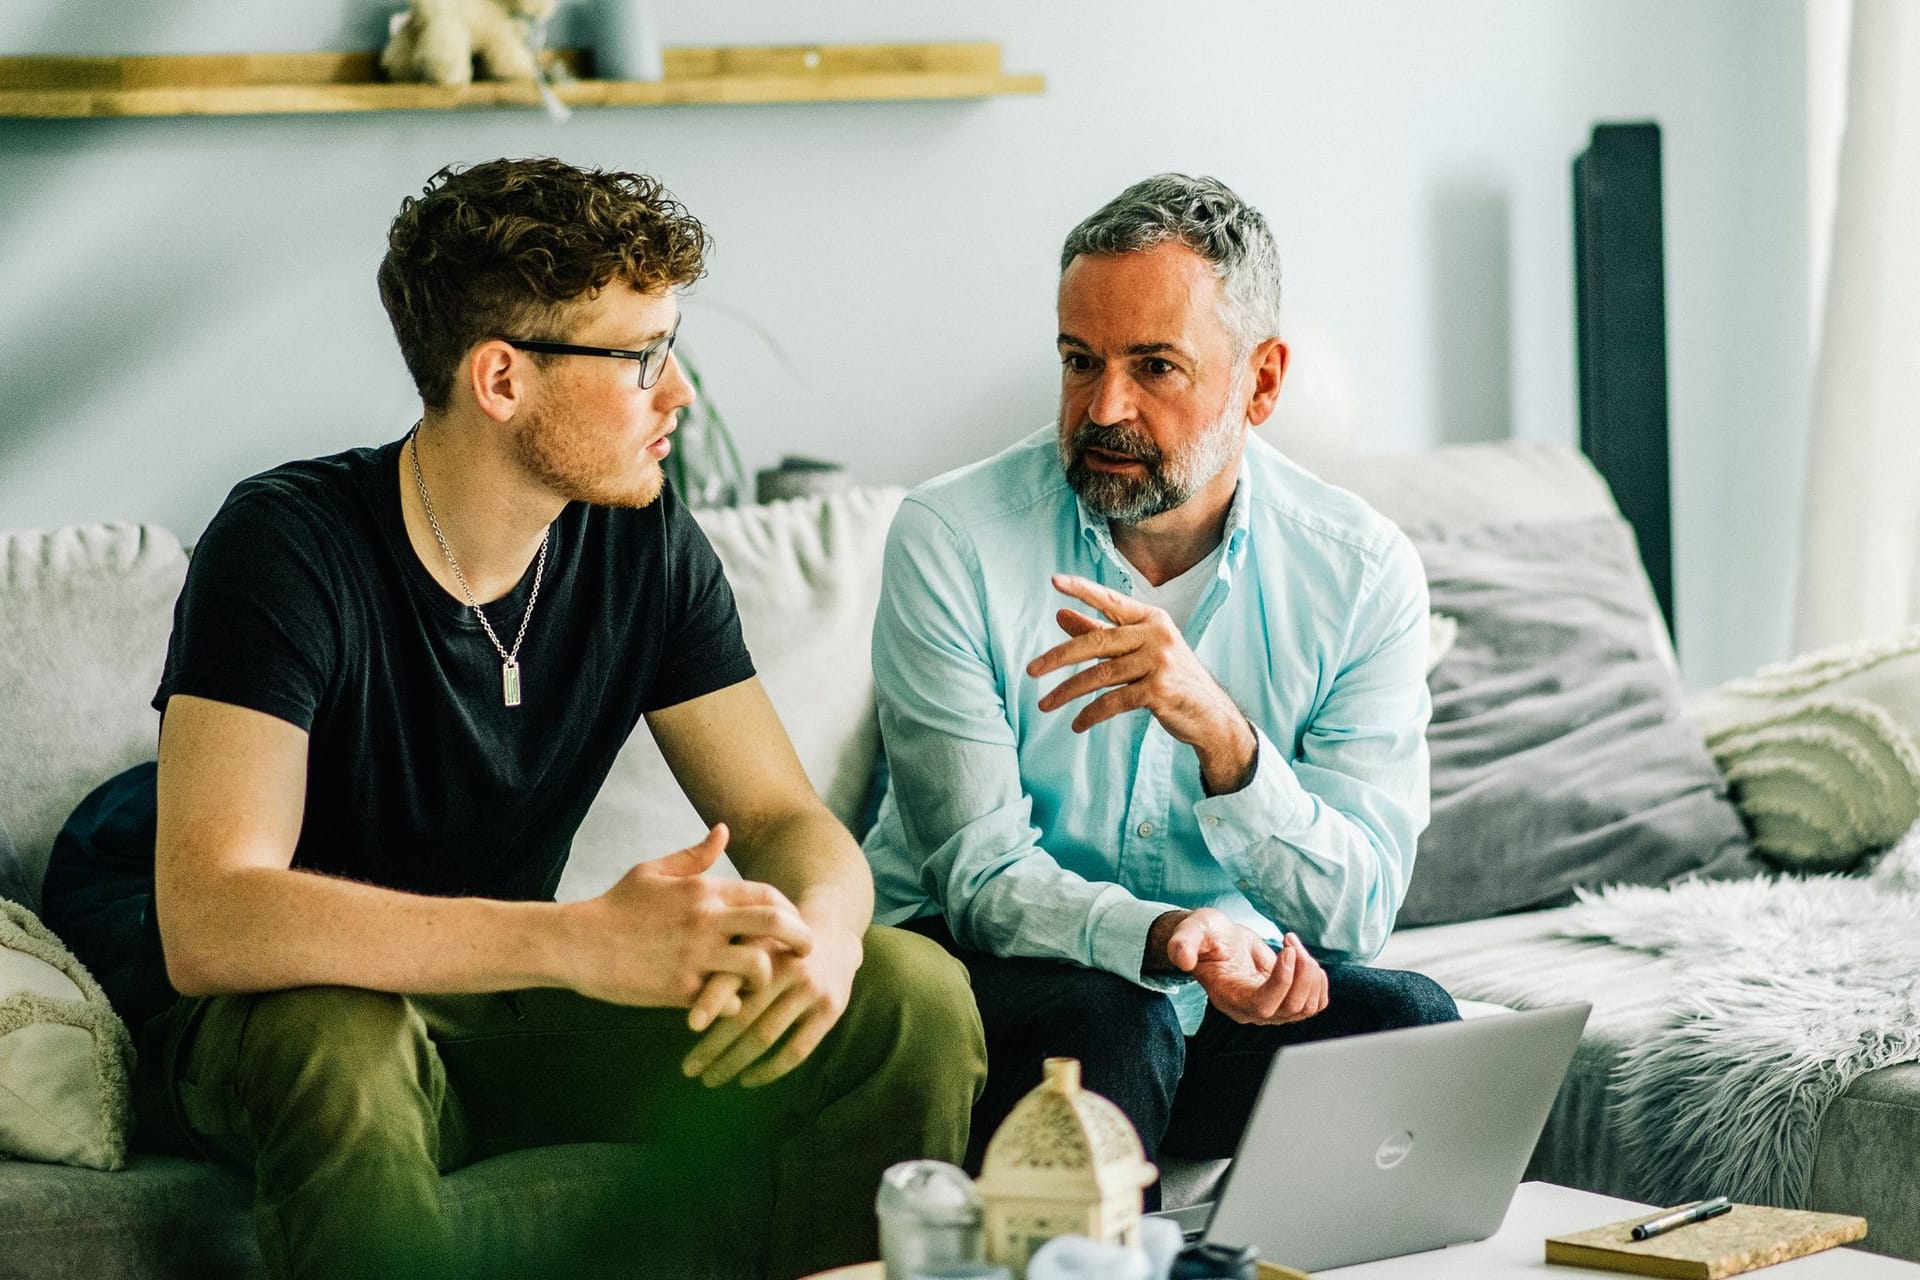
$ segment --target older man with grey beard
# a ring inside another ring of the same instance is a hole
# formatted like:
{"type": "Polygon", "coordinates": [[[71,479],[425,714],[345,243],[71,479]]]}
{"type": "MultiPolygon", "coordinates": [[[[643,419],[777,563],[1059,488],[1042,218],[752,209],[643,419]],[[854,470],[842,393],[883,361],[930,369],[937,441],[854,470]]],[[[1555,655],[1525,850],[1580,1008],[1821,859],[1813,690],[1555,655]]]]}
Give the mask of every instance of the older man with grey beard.
{"type": "Polygon", "coordinates": [[[1290,1043],[1457,1018],[1452,998],[1425,977],[1367,967],[1387,940],[1427,817],[1426,591],[1421,565],[1405,536],[1354,496],[1317,480],[1250,433],[1272,413],[1286,371],[1277,252],[1263,217],[1217,180],[1166,173],[1135,184],[1074,229],[1062,250],[1058,303],[1061,394],[1058,424],[909,494],[891,530],[872,652],[891,787],[865,848],[875,871],[879,919],[932,935],[966,962],[987,1033],[990,1082],[974,1114],[973,1159],[1050,1055],[1080,1058],[1085,1082],[1127,1111],[1150,1155],[1232,1155],[1274,1051],[1290,1043]]]}

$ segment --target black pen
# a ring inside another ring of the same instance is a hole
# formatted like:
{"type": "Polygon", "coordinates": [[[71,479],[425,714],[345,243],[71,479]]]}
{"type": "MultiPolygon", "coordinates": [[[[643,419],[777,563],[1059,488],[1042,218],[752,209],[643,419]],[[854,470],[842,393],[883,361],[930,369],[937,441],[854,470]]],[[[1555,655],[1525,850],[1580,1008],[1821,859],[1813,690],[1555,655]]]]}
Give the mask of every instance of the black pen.
{"type": "Polygon", "coordinates": [[[1632,1239],[1637,1242],[1646,1240],[1678,1228],[1725,1214],[1733,1209],[1732,1203],[1727,1196],[1719,1196],[1686,1208],[1668,1213],[1633,1227],[1630,1233],[1632,1239]]]}

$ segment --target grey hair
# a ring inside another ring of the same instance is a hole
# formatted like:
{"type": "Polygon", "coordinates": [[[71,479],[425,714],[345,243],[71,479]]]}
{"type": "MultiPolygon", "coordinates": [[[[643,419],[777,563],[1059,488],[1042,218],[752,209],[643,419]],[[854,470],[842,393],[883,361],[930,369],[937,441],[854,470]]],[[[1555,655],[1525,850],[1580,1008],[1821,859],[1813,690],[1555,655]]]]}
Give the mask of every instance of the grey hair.
{"type": "Polygon", "coordinates": [[[1135,183],[1075,227],[1065,240],[1059,266],[1063,275],[1074,258],[1083,254],[1115,254],[1145,251],[1173,239],[1187,246],[1209,263],[1224,286],[1221,318],[1242,354],[1280,331],[1281,273],[1279,253],[1264,217],[1217,178],[1165,172],[1135,183]]]}

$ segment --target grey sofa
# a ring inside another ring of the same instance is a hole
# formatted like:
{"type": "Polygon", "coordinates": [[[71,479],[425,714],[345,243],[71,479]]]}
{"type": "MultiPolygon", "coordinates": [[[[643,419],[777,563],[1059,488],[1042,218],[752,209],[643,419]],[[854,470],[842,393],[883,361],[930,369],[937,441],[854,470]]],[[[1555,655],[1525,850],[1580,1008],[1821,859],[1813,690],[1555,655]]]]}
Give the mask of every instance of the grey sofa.
{"type": "MultiPolygon", "coordinates": [[[[177,540],[162,529],[100,526],[0,538],[0,816],[35,878],[64,815],[99,780],[152,754],[157,718],[149,707],[186,558],[177,540]]],[[[876,752],[867,635],[877,593],[880,550],[898,492],[859,492],[701,516],[729,573],[759,670],[816,786],[840,816],[855,823],[864,809],[876,752]]],[[[1633,952],[1552,938],[1549,911],[1398,933],[1382,962],[1428,972],[1462,997],[1520,1006],[1583,997],[1596,1013],[1528,1175],[1628,1197],[1638,1192],[1604,1120],[1614,1062],[1659,1010],[1674,975],[1633,952]],[[1497,982],[1472,957],[1499,956],[1497,982]]],[[[202,1277],[258,1275],[244,1176],[194,1160],[139,1154],[118,1173],[0,1161],[0,1277],[202,1277]]],[[[675,1198],[671,1224],[622,1201],[621,1188],[659,1165],[663,1153],[638,1146],[563,1146],[488,1160],[443,1180],[450,1211],[465,1230],[529,1275],[568,1274],[568,1243],[614,1227],[630,1236],[634,1274],[751,1276],[766,1203],[748,1191],[714,1203],[699,1194],[675,1198]],[[668,1260],[667,1236],[712,1241],[696,1257],[668,1260]]],[[[1599,477],[1570,449],[1506,444],[1320,467],[1400,521],[1616,513],[1599,477]]],[[[1920,1215],[1906,1173],[1920,1149],[1920,1067],[1896,1067],[1858,1081],[1822,1126],[1814,1206],[1865,1213],[1875,1225],[1867,1247],[1920,1259],[1920,1215]]],[[[633,861],[692,843],[703,829],[644,733],[628,747],[578,836],[560,896],[581,897],[607,886],[633,861]]],[[[1167,1203],[1180,1205],[1204,1194],[1221,1167],[1168,1164],[1167,1203]]]]}

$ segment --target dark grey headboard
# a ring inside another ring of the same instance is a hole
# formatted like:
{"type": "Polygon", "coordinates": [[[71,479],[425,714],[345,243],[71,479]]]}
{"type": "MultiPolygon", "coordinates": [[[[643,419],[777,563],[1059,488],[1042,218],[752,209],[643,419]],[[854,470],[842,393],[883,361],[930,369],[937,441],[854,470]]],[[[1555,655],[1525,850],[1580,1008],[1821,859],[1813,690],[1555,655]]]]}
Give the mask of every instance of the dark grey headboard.
{"type": "Polygon", "coordinates": [[[1656,123],[1596,124],[1589,145],[1573,163],[1576,326],[1582,448],[1608,483],[1622,511],[1637,533],[1640,551],[1670,633],[1675,629],[1668,420],[1660,129],[1656,123]]]}

